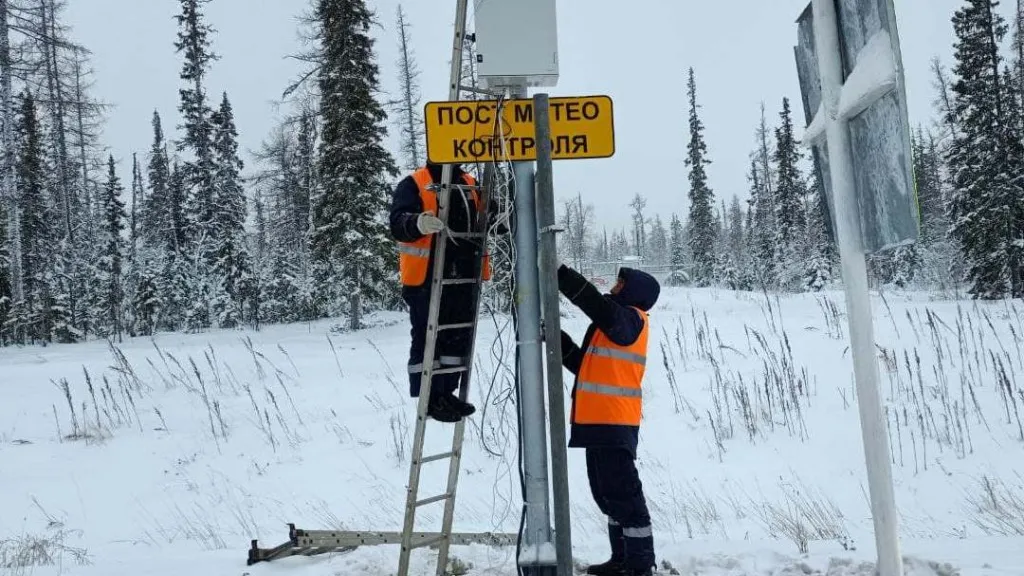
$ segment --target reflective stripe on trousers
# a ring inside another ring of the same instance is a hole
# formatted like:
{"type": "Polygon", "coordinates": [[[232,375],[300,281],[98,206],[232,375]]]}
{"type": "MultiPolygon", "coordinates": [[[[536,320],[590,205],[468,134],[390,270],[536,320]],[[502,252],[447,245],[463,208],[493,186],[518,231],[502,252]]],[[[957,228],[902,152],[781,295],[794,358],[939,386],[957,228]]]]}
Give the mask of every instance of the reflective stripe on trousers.
{"type": "MultiPolygon", "coordinates": [[[[414,374],[422,372],[424,367],[423,363],[418,363],[416,364],[412,364],[408,365],[408,374],[414,374]]],[[[433,364],[434,369],[440,368],[441,365],[438,361],[433,364]]]]}
{"type": "Polygon", "coordinates": [[[581,390],[597,394],[612,396],[626,397],[633,398],[638,398],[642,397],[642,390],[639,388],[631,388],[586,382],[579,382],[578,387],[581,390]]]}
{"type": "MultiPolygon", "coordinates": [[[[631,538],[642,538],[651,537],[653,534],[652,527],[649,525],[644,527],[623,527],[622,530],[623,536],[631,538]]],[[[608,525],[616,527],[621,525],[618,521],[608,516],[608,525]]]]}
{"type": "Polygon", "coordinates": [[[623,527],[623,536],[627,538],[647,538],[653,536],[652,528],[649,524],[648,526],[636,528],[627,527],[623,527]]]}
{"type": "MultiPolygon", "coordinates": [[[[433,368],[436,369],[445,366],[459,366],[462,361],[462,357],[450,356],[441,356],[438,362],[433,363],[433,368]]],[[[424,366],[423,363],[414,364],[408,365],[408,373],[413,374],[422,372],[424,366]]]]}

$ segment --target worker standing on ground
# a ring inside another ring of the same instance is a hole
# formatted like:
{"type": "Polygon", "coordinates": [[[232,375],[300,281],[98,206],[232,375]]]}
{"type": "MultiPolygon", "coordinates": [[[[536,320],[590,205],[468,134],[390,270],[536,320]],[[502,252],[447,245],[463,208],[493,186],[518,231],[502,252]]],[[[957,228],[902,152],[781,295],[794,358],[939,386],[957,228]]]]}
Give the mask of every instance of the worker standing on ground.
{"type": "Polygon", "coordinates": [[[588,477],[593,496],[599,508],[608,518],[608,529],[612,553],[610,561],[588,567],[587,573],[596,576],[649,576],[656,565],[650,516],[635,463],[642,406],[641,386],[644,373],[650,328],[648,312],[657,302],[661,287],[651,275],[638,270],[621,267],[616,284],[608,295],[603,295],[578,272],[561,264],[558,271],[558,290],[592,320],[580,347],[565,332],[561,333],[563,365],[576,376],[572,397],[570,447],[585,448],[588,477]]]}
{"type": "MultiPolygon", "coordinates": [[[[431,280],[434,268],[433,248],[436,236],[445,229],[445,225],[438,217],[438,192],[432,187],[441,183],[442,165],[428,163],[400,181],[393,194],[389,218],[391,234],[398,243],[400,276],[403,287],[403,297],[409,308],[411,328],[411,342],[408,366],[411,397],[419,397],[423,367],[431,291],[431,280]]],[[[475,179],[459,166],[452,166],[452,187],[449,196],[448,227],[451,232],[472,232],[480,209],[480,198],[475,179]]],[[[432,380],[427,415],[440,422],[455,422],[476,412],[474,405],[461,401],[454,393],[462,380],[462,373],[436,375],[432,380]]],[[[481,250],[485,250],[480,239],[461,238],[448,240],[445,256],[444,279],[468,279],[477,277],[481,250]]],[[[440,325],[468,323],[472,321],[475,284],[453,284],[445,287],[442,293],[438,321],[440,325]]],[[[472,332],[469,328],[439,331],[435,348],[434,366],[444,369],[468,364],[472,332]]],[[[483,261],[483,280],[490,279],[490,257],[485,254],[483,261]]]]}

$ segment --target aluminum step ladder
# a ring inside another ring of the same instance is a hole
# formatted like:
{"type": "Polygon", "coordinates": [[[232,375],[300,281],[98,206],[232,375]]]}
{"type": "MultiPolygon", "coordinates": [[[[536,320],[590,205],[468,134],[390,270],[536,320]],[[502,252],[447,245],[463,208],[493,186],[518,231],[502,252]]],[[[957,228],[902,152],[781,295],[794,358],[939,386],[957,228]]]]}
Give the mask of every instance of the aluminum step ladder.
{"type": "MultiPolygon", "coordinates": [[[[442,576],[446,573],[450,546],[453,541],[452,530],[466,422],[465,417],[455,423],[451,450],[442,453],[424,456],[424,439],[428,420],[427,413],[432,378],[437,375],[462,373],[459,398],[467,402],[471,377],[482,292],[484,261],[488,232],[488,210],[490,197],[486,174],[478,174],[480,178],[474,186],[452,183],[453,165],[447,164],[443,166],[441,182],[435,187],[438,201],[438,218],[446,224],[445,229],[435,236],[433,246],[433,269],[420,393],[411,459],[398,571],[397,576],[408,576],[411,552],[416,548],[437,546],[438,552],[436,574],[442,576]],[[472,303],[468,303],[472,313],[471,322],[446,325],[439,324],[442,296],[446,287],[459,284],[474,284],[472,303]],[[475,279],[449,279],[444,277],[446,249],[449,242],[473,242],[478,248],[475,279]],[[460,366],[448,367],[435,364],[434,360],[438,336],[446,330],[467,330],[471,331],[467,355],[460,366]],[[451,193],[454,189],[464,194],[476,190],[479,198],[475,219],[469,232],[458,233],[449,231],[447,227],[451,193]],[[431,462],[449,460],[449,470],[445,491],[441,494],[420,499],[419,483],[423,465],[431,462]],[[429,538],[417,538],[414,529],[418,508],[439,502],[445,502],[440,532],[429,538]]],[[[463,60],[466,38],[468,0],[458,0],[452,49],[449,101],[459,100],[464,89],[461,85],[463,60]]]]}

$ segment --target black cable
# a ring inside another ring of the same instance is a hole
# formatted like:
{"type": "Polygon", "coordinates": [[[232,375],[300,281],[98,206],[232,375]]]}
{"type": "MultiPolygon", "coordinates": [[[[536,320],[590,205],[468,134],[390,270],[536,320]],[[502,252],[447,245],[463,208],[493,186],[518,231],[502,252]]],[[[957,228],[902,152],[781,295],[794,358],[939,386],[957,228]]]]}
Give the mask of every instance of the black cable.
{"type": "MultiPolygon", "coordinates": [[[[526,486],[523,449],[523,429],[519,366],[520,366],[519,330],[517,310],[515,304],[511,308],[511,315],[513,326],[513,332],[516,338],[513,386],[514,388],[518,427],[517,434],[517,449],[522,505],[520,524],[517,537],[516,553],[515,562],[517,576],[523,576],[523,572],[519,562],[525,525],[527,508],[526,497],[526,486]]],[[[514,218],[510,218],[509,225],[512,238],[516,238],[517,224],[514,218]]],[[[515,267],[513,262],[512,279],[512,292],[515,293],[516,285],[515,267]]],[[[513,204],[518,191],[513,184],[511,188],[513,204]]]]}

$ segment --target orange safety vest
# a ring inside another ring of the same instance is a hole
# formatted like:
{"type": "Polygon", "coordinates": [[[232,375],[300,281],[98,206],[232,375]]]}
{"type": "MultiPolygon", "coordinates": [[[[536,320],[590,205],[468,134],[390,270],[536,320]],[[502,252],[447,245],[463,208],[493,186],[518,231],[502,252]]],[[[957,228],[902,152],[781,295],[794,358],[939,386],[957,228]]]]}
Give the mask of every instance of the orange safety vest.
{"type": "Polygon", "coordinates": [[[648,314],[635,307],[643,319],[643,327],[637,340],[631,346],[621,346],[614,343],[599,329],[595,331],[582,360],[575,392],[572,420],[574,424],[639,426],[642,414],[642,399],[641,384],[645,370],[649,330],[648,314]]]}
{"type": "MultiPolygon", "coordinates": [[[[421,286],[426,282],[427,272],[432,251],[433,235],[426,235],[414,242],[399,242],[399,266],[401,282],[406,286],[421,286]]],[[[428,212],[436,216],[438,212],[436,192],[428,188],[433,182],[429,170],[424,167],[415,171],[412,175],[419,189],[419,193],[424,212],[428,212]]],[[[483,262],[483,281],[491,280],[491,269],[489,253],[485,246],[483,262]]],[[[480,198],[476,189],[470,189],[471,197],[478,209],[482,209],[480,205],[480,198]]],[[[463,178],[466,185],[474,186],[476,181],[470,174],[464,173],[463,178]]]]}

